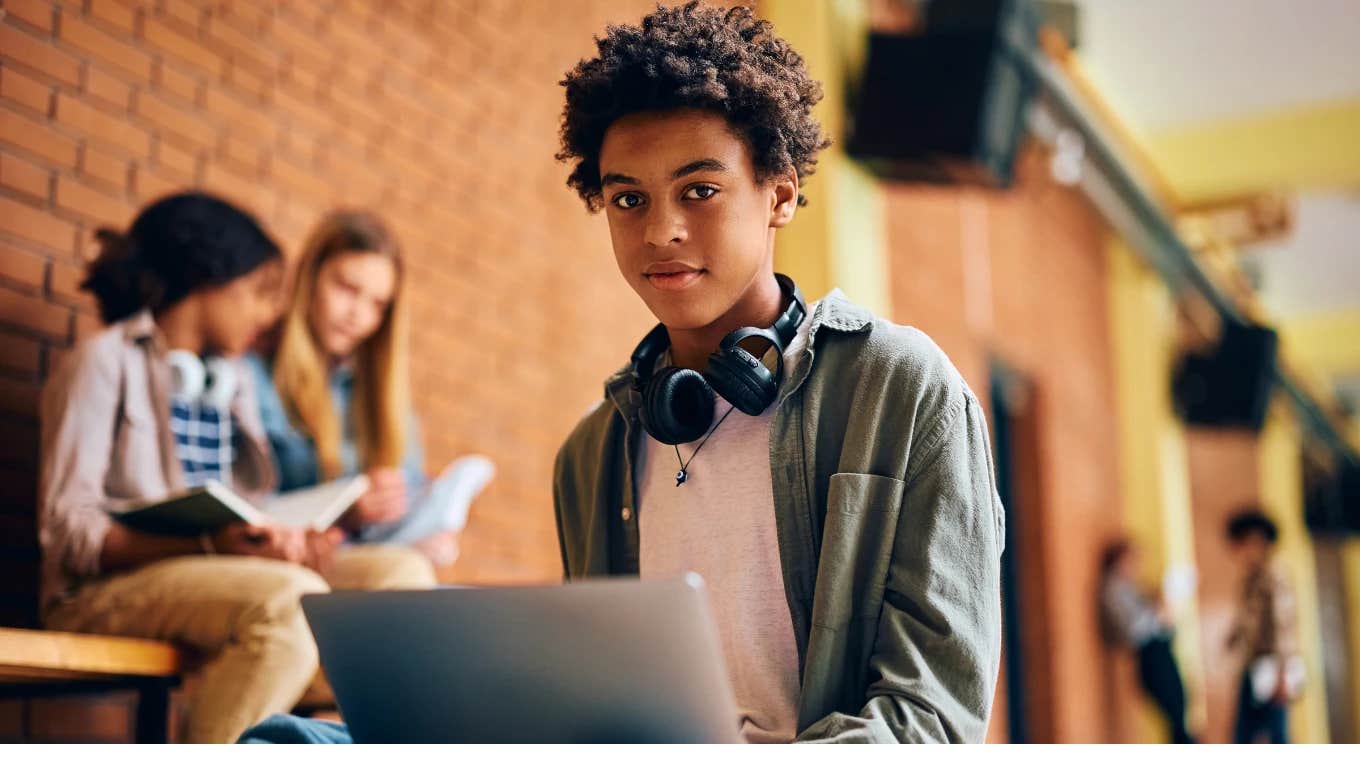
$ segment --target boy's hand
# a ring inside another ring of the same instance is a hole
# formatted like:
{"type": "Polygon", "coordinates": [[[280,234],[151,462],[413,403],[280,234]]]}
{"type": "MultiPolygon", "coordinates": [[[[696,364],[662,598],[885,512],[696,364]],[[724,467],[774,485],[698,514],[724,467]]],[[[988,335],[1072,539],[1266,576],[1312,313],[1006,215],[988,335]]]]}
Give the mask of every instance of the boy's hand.
{"type": "Polygon", "coordinates": [[[358,501],[349,514],[348,520],[351,526],[359,528],[375,524],[391,522],[400,519],[407,511],[407,502],[405,478],[399,469],[391,468],[380,468],[368,471],[367,475],[370,480],[370,488],[358,501]]]}

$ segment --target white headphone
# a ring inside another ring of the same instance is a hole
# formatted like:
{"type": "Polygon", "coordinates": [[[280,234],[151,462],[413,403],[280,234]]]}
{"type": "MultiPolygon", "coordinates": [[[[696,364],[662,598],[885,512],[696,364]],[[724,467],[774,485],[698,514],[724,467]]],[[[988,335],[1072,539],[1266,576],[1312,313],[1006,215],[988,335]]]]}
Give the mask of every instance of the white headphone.
{"type": "Polygon", "coordinates": [[[206,360],[191,352],[184,350],[172,350],[166,356],[172,372],[172,389],[175,396],[220,410],[228,409],[237,389],[238,382],[236,369],[232,362],[220,357],[210,357],[206,360]]]}

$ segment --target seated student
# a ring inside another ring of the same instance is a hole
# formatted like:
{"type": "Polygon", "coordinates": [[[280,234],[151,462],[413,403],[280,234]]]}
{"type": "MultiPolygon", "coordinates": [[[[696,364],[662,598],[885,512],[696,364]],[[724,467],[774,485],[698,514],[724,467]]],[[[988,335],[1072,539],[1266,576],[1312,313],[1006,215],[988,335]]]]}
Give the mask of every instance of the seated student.
{"type": "MultiPolygon", "coordinates": [[[[100,230],[101,249],[82,286],[94,293],[108,327],[77,345],[67,362],[54,372],[43,390],[40,530],[43,558],[43,623],[54,629],[171,640],[204,657],[188,701],[187,741],[232,742],[252,722],[292,707],[317,674],[317,651],[299,607],[300,595],[329,589],[318,570],[356,581],[353,562],[333,552],[340,534],[238,524],[199,538],[166,537],[133,531],[110,518],[115,506],[155,500],[215,478],[249,499],[270,492],[275,480],[249,377],[235,360],[275,318],[284,267],[278,247],[251,216],[219,199],[197,192],[166,197],[143,209],[126,233],[100,230]]],[[[401,550],[385,561],[360,561],[365,576],[381,572],[384,585],[427,586],[435,581],[426,561],[401,550]]]]}
{"type": "MultiPolygon", "coordinates": [[[[708,584],[747,741],[984,741],[998,671],[1001,628],[999,566],[1005,519],[995,487],[983,408],[947,358],[924,334],[877,318],[835,290],[811,306],[773,267],[774,234],[791,221],[825,138],[810,109],[822,96],[797,53],[748,9],[723,10],[691,4],[655,10],[638,26],[611,26],[598,42],[598,54],[567,74],[561,158],[576,161],[569,181],[591,209],[605,208],[616,260],[625,280],[661,322],[633,352],[633,362],[605,382],[606,398],[568,436],[555,465],[555,509],[565,571],[570,579],[607,575],[669,576],[687,570],[699,572],[708,584]]],[[[250,735],[253,740],[338,740],[344,730],[274,717],[250,735]]]]}
{"type": "Polygon", "coordinates": [[[471,501],[495,472],[488,459],[476,455],[457,461],[432,486],[425,478],[421,445],[411,411],[407,369],[408,333],[402,260],[396,240],[378,217],[362,211],[337,211],[326,216],[311,234],[300,258],[293,296],[276,350],[269,361],[253,353],[247,357],[256,380],[262,417],[285,491],[310,486],[327,479],[366,473],[373,485],[340,522],[358,542],[410,545],[425,554],[434,565],[449,565],[457,557],[457,538],[471,501]]]}

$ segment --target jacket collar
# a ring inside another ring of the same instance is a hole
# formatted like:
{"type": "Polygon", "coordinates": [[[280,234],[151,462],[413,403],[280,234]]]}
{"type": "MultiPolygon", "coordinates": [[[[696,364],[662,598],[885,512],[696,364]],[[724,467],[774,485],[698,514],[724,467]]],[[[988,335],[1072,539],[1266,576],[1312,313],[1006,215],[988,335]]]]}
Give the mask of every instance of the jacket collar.
{"type": "MultiPolygon", "coordinates": [[[[807,344],[797,361],[786,370],[779,395],[780,403],[800,387],[810,373],[814,355],[814,345],[819,332],[823,327],[840,333],[857,333],[870,328],[874,318],[872,313],[851,301],[839,288],[834,288],[817,303],[809,319],[811,323],[807,344]]],[[[605,381],[605,395],[628,422],[640,404],[639,396],[633,389],[633,378],[631,365],[626,365],[605,381]]]]}

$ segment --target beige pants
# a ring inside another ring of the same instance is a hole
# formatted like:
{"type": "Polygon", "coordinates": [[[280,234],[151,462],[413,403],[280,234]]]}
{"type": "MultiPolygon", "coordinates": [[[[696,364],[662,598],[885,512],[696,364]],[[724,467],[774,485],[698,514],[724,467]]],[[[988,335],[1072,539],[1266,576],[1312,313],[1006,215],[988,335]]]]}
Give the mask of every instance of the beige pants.
{"type": "Polygon", "coordinates": [[[436,583],[433,569],[423,556],[409,548],[368,545],[341,548],[326,579],[306,567],[268,559],[230,556],[188,556],[168,559],[88,584],[46,614],[45,624],[52,629],[169,640],[204,657],[188,701],[186,741],[233,743],[245,729],[269,715],[290,710],[318,674],[317,651],[299,605],[301,595],[334,589],[424,589],[436,583]]]}

